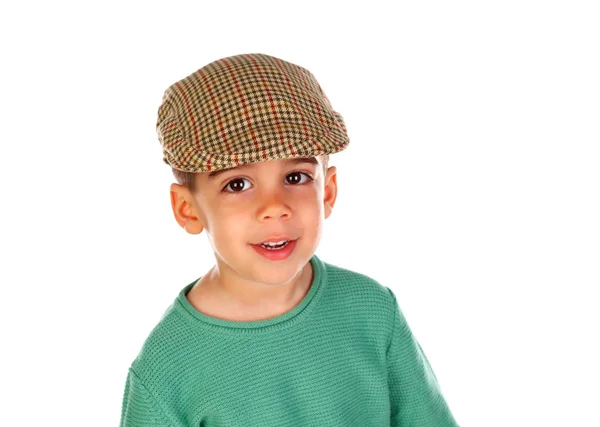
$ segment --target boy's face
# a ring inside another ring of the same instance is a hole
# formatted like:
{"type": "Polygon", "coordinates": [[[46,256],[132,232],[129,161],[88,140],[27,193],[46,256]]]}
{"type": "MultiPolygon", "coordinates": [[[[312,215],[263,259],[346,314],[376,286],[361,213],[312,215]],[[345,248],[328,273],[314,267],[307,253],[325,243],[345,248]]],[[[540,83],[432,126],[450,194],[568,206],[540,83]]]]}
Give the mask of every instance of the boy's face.
{"type": "Polygon", "coordinates": [[[224,171],[197,173],[197,191],[193,194],[184,186],[177,184],[171,185],[171,201],[176,221],[191,234],[197,234],[205,230],[215,253],[221,280],[237,281],[242,286],[251,282],[272,285],[288,283],[296,278],[312,257],[320,241],[324,219],[330,216],[337,195],[336,168],[332,166],[324,173],[320,157],[303,159],[274,160],[246,165],[224,171]],[[292,253],[284,260],[272,260],[260,254],[253,246],[280,236],[296,241],[292,253]]]}

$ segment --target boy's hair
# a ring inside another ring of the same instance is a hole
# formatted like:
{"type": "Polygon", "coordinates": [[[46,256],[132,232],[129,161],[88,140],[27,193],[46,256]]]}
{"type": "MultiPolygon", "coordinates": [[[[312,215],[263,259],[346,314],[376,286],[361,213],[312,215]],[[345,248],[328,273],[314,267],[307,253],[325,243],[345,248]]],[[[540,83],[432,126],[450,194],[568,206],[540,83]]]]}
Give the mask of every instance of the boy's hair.
{"type": "MultiPolygon", "coordinates": [[[[173,173],[177,182],[181,185],[186,186],[190,192],[195,193],[196,191],[196,177],[197,173],[193,172],[187,172],[172,168],[173,173]]],[[[323,173],[326,174],[328,167],[329,155],[323,155],[319,156],[320,157],[323,168],[323,173]]]]}

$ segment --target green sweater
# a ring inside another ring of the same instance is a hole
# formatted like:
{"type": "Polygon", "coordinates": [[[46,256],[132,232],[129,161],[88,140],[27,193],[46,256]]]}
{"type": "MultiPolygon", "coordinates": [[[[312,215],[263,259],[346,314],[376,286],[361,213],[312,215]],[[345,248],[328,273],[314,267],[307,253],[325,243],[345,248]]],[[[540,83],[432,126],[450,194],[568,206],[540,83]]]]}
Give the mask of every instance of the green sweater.
{"type": "Polygon", "coordinates": [[[442,394],[434,372],[399,308],[393,292],[367,276],[326,263],[314,255],[311,259],[314,275],[310,289],[301,302],[290,311],[270,319],[246,322],[229,321],[208,316],[195,310],[185,297],[195,281],[184,288],[150,334],[128,372],[121,414],[121,427],[182,426],[209,427],[374,427],[395,426],[418,427],[457,427],[456,423],[442,394]]]}

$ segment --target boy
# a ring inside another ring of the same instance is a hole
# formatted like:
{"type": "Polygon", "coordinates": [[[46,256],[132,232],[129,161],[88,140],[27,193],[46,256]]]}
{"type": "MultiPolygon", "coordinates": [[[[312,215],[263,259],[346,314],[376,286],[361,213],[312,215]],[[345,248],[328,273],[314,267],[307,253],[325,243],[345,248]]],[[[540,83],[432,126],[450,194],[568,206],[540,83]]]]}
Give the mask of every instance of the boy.
{"type": "Polygon", "coordinates": [[[422,349],[413,336],[391,290],[364,275],[323,262],[314,254],[320,240],[324,220],[331,214],[337,195],[336,168],[327,165],[329,155],[346,149],[349,141],[342,116],[335,112],[313,75],[304,68],[265,54],[244,54],[216,60],[166,89],[156,125],[165,163],[171,166],[179,183],[171,185],[171,203],[175,219],[188,233],[199,234],[205,229],[217,262],[204,276],[184,287],[145,342],[128,373],[122,408],[121,426],[219,427],[386,426],[437,427],[457,426],[422,349]]]}

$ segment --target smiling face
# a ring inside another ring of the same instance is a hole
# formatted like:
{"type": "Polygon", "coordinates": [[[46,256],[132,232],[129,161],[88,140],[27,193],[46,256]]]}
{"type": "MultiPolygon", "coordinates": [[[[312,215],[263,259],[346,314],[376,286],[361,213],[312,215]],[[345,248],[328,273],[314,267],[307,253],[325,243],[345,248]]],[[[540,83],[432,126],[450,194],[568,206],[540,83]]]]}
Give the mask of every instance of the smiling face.
{"type": "Polygon", "coordinates": [[[177,184],[171,185],[171,200],[176,221],[190,233],[197,234],[205,230],[215,253],[217,264],[212,274],[214,280],[239,295],[247,292],[248,300],[252,294],[273,293],[273,288],[284,284],[291,290],[305,268],[320,242],[324,220],[331,214],[337,193],[336,168],[332,166],[324,173],[320,158],[312,158],[273,160],[250,164],[222,171],[197,173],[196,190],[193,194],[184,186],[177,184]],[[279,257],[253,246],[268,241],[295,240],[281,251],[290,252],[285,259],[271,259],[279,257]]]}

